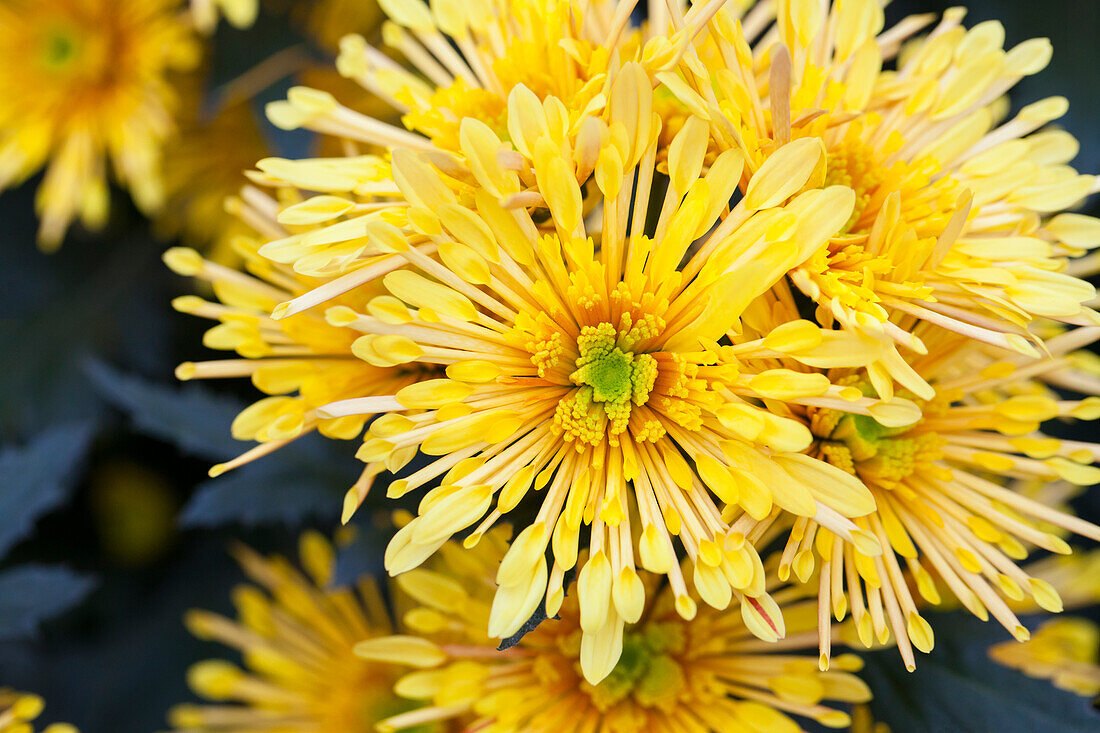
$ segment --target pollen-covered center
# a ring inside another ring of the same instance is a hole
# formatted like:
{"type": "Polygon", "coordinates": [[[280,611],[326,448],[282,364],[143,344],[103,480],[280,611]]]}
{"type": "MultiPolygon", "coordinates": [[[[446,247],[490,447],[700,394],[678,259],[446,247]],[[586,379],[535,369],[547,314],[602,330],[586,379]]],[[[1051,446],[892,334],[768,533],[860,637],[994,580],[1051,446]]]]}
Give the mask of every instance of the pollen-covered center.
{"type": "Polygon", "coordinates": [[[685,640],[683,625],[677,622],[648,623],[639,630],[625,634],[621,656],[610,674],[597,685],[590,688],[589,693],[593,703],[599,710],[605,711],[618,705],[628,697],[641,707],[659,707],[667,709],[674,705],[687,685],[683,666],[676,656],[684,650],[685,640]]]}
{"type": "Polygon", "coordinates": [[[840,234],[858,233],[865,228],[867,223],[861,220],[873,196],[884,180],[884,169],[880,162],[875,159],[874,151],[867,145],[857,142],[845,142],[828,152],[825,186],[842,185],[852,188],[855,193],[855,204],[852,215],[842,228],[840,234]]]}
{"type": "Polygon", "coordinates": [[[585,326],[578,339],[579,357],[576,362],[577,369],[570,376],[571,381],[576,385],[591,387],[594,402],[625,405],[631,401],[639,405],[644,404],[655,380],[657,368],[656,360],[648,354],[636,355],[619,347],[615,330],[608,322],[595,326],[585,326]]]}
{"type": "Polygon", "coordinates": [[[887,428],[869,416],[849,414],[830,410],[821,410],[813,417],[811,427],[814,434],[820,438],[815,448],[820,458],[854,475],[858,475],[872,485],[891,489],[921,468],[926,468],[941,457],[942,439],[935,433],[920,430],[920,424],[899,428],[887,428]]]}
{"type": "Polygon", "coordinates": [[[80,53],[80,42],[78,34],[70,28],[58,25],[52,28],[44,34],[41,43],[41,59],[45,68],[54,71],[59,71],[67,68],[78,60],[80,53]]]}
{"type": "Polygon", "coordinates": [[[613,437],[627,430],[633,407],[646,405],[658,374],[658,361],[652,354],[636,354],[628,347],[638,341],[633,329],[622,335],[612,324],[604,322],[594,326],[583,326],[577,339],[577,357],[574,370],[569,376],[570,382],[580,388],[568,398],[560,401],[555,421],[565,433],[586,443],[598,443],[606,433],[613,437]]]}

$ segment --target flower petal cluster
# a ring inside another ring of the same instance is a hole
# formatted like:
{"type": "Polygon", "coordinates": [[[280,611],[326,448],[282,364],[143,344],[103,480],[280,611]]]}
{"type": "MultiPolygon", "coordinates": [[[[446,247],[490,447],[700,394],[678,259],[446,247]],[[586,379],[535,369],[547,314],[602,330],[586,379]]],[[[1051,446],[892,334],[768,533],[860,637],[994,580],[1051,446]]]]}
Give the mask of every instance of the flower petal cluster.
{"type": "Polygon", "coordinates": [[[885,29],[882,8],[875,0],[822,3],[813,0],[780,0],[743,9],[743,3],[718,3],[712,18],[698,12],[684,22],[695,43],[684,51],[680,66],[657,75],[668,91],[664,108],[674,129],[688,109],[711,120],[711,154],[733,148],[746,154],[745,176],[749,181],[761,163],[781,154],[792,170],[811,163],[813,147],[826,149],[825,181],[850,187],[857,197],[852,216],[830,242],[790,272],[789,282],[816,305],[816,320],[891,344],[890,353],[867,370],[872,385],[887,400],[895,383],[926,400],[932,391],[909,364],[927,348],[910,326],[923,321],[1010,351],[1038,358],[1043,342],[1027,328],[1039,316],[1077,325],[1096,325],[1100,319],[1086,303],[1096,295],[1092,284],[1064,272],[1066,259],[1100,243],[1100,226],[1095,219],[1062,212],[1098,190],[1096,176],[1078,174],[1069,164],[1079,146],[1069,133],[1043,127],[1066,113],[1067,100],[1053,96],[1025,107],[1006,121],[1004,96],[1020,79],[1043,70],[1052,56],[1048,39],[1032,39],[1004,51],[1004,27],[992,20],[966,30],[961,7],[948,11],[938,23],[933,15],[911,16],[885,29]],[[802,143],[795,156],[790,141],[802,143]]]}

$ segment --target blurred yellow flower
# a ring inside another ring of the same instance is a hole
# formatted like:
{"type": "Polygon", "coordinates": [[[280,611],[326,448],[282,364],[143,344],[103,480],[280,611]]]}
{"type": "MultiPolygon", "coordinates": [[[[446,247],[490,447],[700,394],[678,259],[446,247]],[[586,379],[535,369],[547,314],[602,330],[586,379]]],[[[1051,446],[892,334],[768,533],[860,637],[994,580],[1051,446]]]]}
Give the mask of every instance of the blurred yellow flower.
{"type": "Polygon", "coordinates": [[[560,0],[509,0],[500,3],[487,0],[437,0],[429,5],[419,0],[383,0],[379,4],[388,19],[382,26],[382,39],[393,55],[406,61],[404,66],[356,34],[342,38],[337,66],[341,74],[355,81],[402,114],[405,126],[417,135],[380,126],[340,104],[312,105],[300,95],[268,106],[271,122],[288,130],[303,127],[370,145],[389,146],[400,142],[423,141],[421,134],[446,151],[459,151],[458,124],[463,117],[477,117],[503,138],[507,132],[501,125],[508,94],[521,83],[541,99],[552,95],[564,102],[567,115],[573,119],[606,103],[603,94],[610,63],[635,59],[641,51],[634,33],[624,31],[631,4],[602,0],[586,0],[578,5],[560,0]]]}
{"type": "Polygon", "coordinates": [[[1066,617],[1048,621],[1041,625],[1029,641],[1019,644],[1011,642],[998,644],[990,648],[990,656],[999,663],[1018,670],[1031,677],[1050,680],[1054,686],[1082,696],[1093,697],[1100,694],[1100,630],[1094,622],[1081,618],[1066,617]]]}
{"type": "Polygon", "coordinates": [[[46,250],[59,246],[70,223],[78,216],[89,229],[104,225],[109,209],[108,164],[116,180],[130,190],[136,204],[145,212],[153,212],[162,204],[161,145],[173,130],[172,114],[177,101],[166,74],[194,66],[200,52],[188,26],[177,13],[177,0],[11,0],[0,7],[0,153],[0,188],[14,186],[45,166],[46,174],[38,190],[36,207],[40,217],[39,244],[46,250]]]}
{"type": "Polygon", "coordinates": [[[791,639],[771,644],[758,640],[738,613],[705,608],[688,620],[676,612],[675,594],[658,576],[644,574],[647,602],[639,622],[628,625],[615,666],[603,680],[593,685],[578,672],[585,645],[576,593],[568,596],[559,611],[560,618],[543,622],[511,647],[499,653],[484,631],[491,612],[493,578],[508,545],[506,528],[494,528],[471,553],[449,541],[429,569],[417,569],[399,577],[395,584],[415,603],[402,617],[410,635],[367,639],[355,648],[362,658],[416,668],[396,681],[396,692],[424,706],[379,723],[379,732],[405,730],[427,722],[455,720],[465,729],[512,733],[540,730],[613,731],[620,733],[683,731],[726,733],[730,731],[799,731],[798,717],[836,728],[847,727],[849,715],[830,704],[866,702],[871,692],[854,673],[863,666],[855,655],[838,656],[834,669],[822,673],[812,652],[813,634],[816,610],[795,588],[774,587],[772,596],[783,606],[791,639]]]}
{"type": "Polygon", "coordinates": [[[1040,128],[1064,114],[1067,100],[1056,96],[1025,107],[1003,124],[998,118],[1003,95],[1022,78],[1044,69],[1052,54],[1048,39],[1031,39],[1005,52],[1003,26],[994,20],[963,29],[963,8],[950,9],[926,37],[901,45],[936,18],[931,15],[913,16],[886,30],[879,0],[779,0],[773,3],[721,3],[689,11],[684,32],[697,40],[675,70],[657,74],[674,127],[687,109],[711,119],[712,152],[736,148],[746,155],[744,181],[749,184],[764,161],[782,155],[792,171],[811,164],[819,148],[825,150],[824,181],[852,188],[856,200],[852,216],[832,239],[792,270],[788,281],[816,304],[817,321],[827,328],[834,324],[895,347],[867,370],[872,386],[887,400],[895,382],[923,399],[931,398],[931,389],[907,364],[926,350],[912,329],[921,320],[1008,350],[1037,357],[1042,343],[1026,327],[1039,316],[1076,324],[1097,324],[1099,316],[1084,303],[1096,295],[1092,284],[1064,273],[1066,259],[1100,243],[1100,221],[1075,214],[1058,214],[1098,190],[1096,177],[1078,174],[1068,165],[1079,145],[1066,131],[1040,128]],[[800,144],[799,155],[788,155],[793,141],[800,144]],[[896,59],[896,72],[882,65],[896,59]]]}
{"type": "Polygon", "coordinates": [[[372,733],[376,722],[416,706],[394,695],[392,687],[398,675],[390,666],[365,660],[352,653],[356,642],[394,632],[378,587],[367,577],[354,588],[333,587],[334,549],[321,535],[308,531],[300,539],[301,572],[281,556],[265,558],[241,546],[234,553],[253,585],[240,585],[232,594],[238,618],[234,620],[208,611],[192,610],[185,617],[186,626],[196,637],[230,646],[242,655],[245,669],[219,659],[201,661],[188,670],[188,682],[193,691],[213,704],[180,704],[169,712],[171,726],[190,733],[225,733],[256,730],[295,732],[372,733]]]}
{"type": "Polygon", "coordinates": [[[201,95],[196,92],[187,97],[187,108],[181,115],[179,135],[165,148],[165,177],[166,204],[156,219],[159,234],[166,236],[177,236],[190,245],[204,250],[213,261],[228,265],[236,264],[240,256],[233,252],[233,241],[239,237],[256,234],[227,208],[227,200],[237,197],[247,182],[244,172],[270,153],[248,99],[225,106],[208,119],[203,116],[201,95]]]}
{"type": "MultiPolygon", "coordinates": [[[[44,701],[37,695],[22,693],[6,688],[0,688],[0,733],[34,733],[32,722],[40,715],[44,708],[44,701]]],[[[43,729],[41,733],[77,733],[77,729],[69,724],[52,724],[43,729]]]]}

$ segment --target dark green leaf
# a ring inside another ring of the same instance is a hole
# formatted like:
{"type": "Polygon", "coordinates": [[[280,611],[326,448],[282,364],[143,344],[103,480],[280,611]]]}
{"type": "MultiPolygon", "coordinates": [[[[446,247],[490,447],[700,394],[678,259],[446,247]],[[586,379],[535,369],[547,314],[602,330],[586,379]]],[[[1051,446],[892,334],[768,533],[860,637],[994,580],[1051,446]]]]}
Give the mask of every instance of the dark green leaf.
{"type": "Polygon", "coordinates": [[[194,456],[213,461],[224,461],[243,451],[247,445],[233,439],[230,434],[231,422],[244,406],[236,401],[212,394],[196,383],[177,388],[151,382],[138,377],[124,374],[100,362],[90,362],[86,370],[95,386],[105,399],[130,417],[140,431],[175,445],[194,456]]]}
{"type": "Polygon", "coordinates": [[[190,527],[210,527],[232,522],[238,522],[250,526],[278,523],[293,527],[308,518],[334,519],[340,511],[342,496],[355,480],[361,465],[354,457],[339,449],[337,444],[316,435],[310,435],[229,474],[204,482],[180,515],[180,523],[190,527]]]}
{"type": "Polygon", "coordinates": [[[80,602],[93,589],[94,581],[88,576],[78,574],[64,567],[27,564],[0,572],[0,641],[32,636],[40,623],[70,608],[80,602]]]}
{"type": "Polygon", "coordinates": [[[888,724],[894,733],[925,733],[929,731],[990,732],[1006,733],[1010,731],[1077,733],[1100,730],[1100,715],[1091,708],[1088,700],[1054,688],[1048,681],[1032,679],[992,661],[987,654],[989,646],[1009,637],[996,623],[986,623],[963,613],[940,613],[929,619],[936,632],[935,648],[930,655],[918,655],[916,672],[906,673],[896,649],[864,654],[867,664],[863,677],[871,687],[874,695],[871,705],[877,719],[888,724]]]}
{"type": "Polygon", "coordinates": [[[88,449],[93,433],[91,425],[84,423],[70,423],[47,429],[22,446],[8,446],[0,452],[0,557],[4,556],[12,546],[30,534],[37,519],[64,502],[73,488],[78,468],[88,449]]]}

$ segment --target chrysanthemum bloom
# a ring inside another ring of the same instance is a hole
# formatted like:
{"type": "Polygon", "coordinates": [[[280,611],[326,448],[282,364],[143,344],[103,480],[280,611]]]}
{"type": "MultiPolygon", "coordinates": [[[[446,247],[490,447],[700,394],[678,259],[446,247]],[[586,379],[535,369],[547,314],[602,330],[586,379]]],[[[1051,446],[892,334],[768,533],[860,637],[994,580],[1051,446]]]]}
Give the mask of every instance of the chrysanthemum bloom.
{"type": "Polygon", "coordinates": [[[259,11],[259,0],[190,0],[190,9],[192,17],[192,21],[198,29],[205,33],[211,33],[216,27],[219,16],[223,16],[233,26],[239,28],[247,28],[254,23],[259,11]]]}
{"type": "MultiPolygon", "coordinates": [[[[18,692],[5,688],[0,688],[0,733],[33,733],[32,721],[40,715],[44,708],[44,702],[40,696],[18,692]]],[[[50,724],[41,733],[77,733],[76,729],[68,724],[50,724]]]]}
{"type": "Polygon", "coordinates": [[[19,183],[45,166],[46,173],[37,195],[37,208],[41,221],[39,240],[43,249],[57,248],[69,224],[77,217],[90,229],[104,224],[109,208],[107,169],[109,164],[115,179],[129,190],[142,211],[154,211],[163,199],[160,165],[161,145],[173,128],[171,113],[176,99],[165,74],[190,67],[197,61],[199,50],[188,25],[179,17],[175,0],[13,0],[0,7],[0,163],[0,189],[19,183]]]}
{"type": "MultiPolygon", "coordinates": [[[[565,105],[554,96],[542,101],[523,85],[510,94],[504,120],[513,143],[505,143],[484,123],[467,117],[458,130],[462,157],[394,149],[391,184],[404,204],[362,205],[354,218],[330,224],[326,219],[354,209],[361,192],[378,195],[361,171],[362,159],[270,162],[266,174],[286,173],[285,186],[307,180],[326,194],[282,212],[325,222],[297,240],[277,241],[260,250],[273,256],[309,251],[307,245],[349,238],[344,273],[274,310],[276,320],[380,280],[389,292],[358,308],[329,304],[326,321],[360,335],[352,348],[370,363],[424,374],[428,367],[445,366],[446,378],[423,379],[391,394],[337,401],[316,411],[325,418],[377,416],[358,455],[367,463],[407,461],[417,449],[438,459],[389,485],[394,497],[443,479],[421,502],[421,514],[398,533],[387,551],[387,569],[396,574],[414,568],[456,532],[476,525],[468,543],[528,497],[538,514],[519,534],[500,571],[490,635],[506,638],[518,630],[545,597],[551,616],[561,602],[566,572],[576,566],[579,546],[590,547],[590,559],[578,572],[589,678],[600,679],[614,663],[623,625],[640,617],[645,595],[634,566],[668,575],[680,612],[689,618],[696,610],[675,558],[672,536],[679,536],[703,601],[721,609],[742,593],[762,597],[764,579],[756,552],[732,517],[744,506],[748,521],[784,511],[815,518],[873,554],[878,542],[846,519],[873,511],[869,490],[842,470],[800,454],[813,440],[806,424],[793,418],[785,403],[826,406],[906,425],[918,417],[911,402],[884,403],[831,385],[826,377],[767,367],[775,355],[819,366],[868,363],[860,341],[798,321],[762,338],[720,347],[715,340],[733,329],[743,308],[847,220],[853,200],[847,187],[815,188],[775,208],[805,186],[813,171],[761,170],[748,194],[725,216],[742,157],[732,150],[700,175],[705,149],[702,120],[690,120],[669,151],[671,184],[650,206],[659,127],[652,115],[652,84],[638,64],[627,64],[610,85],[608,120],[590,115],[565,128],[565,105]],[[582,182],[603,216],[582,218],[582,182]],[[748,402],[769,399],[770,411],[748,402]]],[[[763,600],[746,604],[767,619],[774,615],[763,600]]]]}
{"type": "MultiPolygon", "coordinates": [[[[314,282],[255,254],[256,242],[243,236],[236,239],[236,252],[244,261],[240,270],[206,260],[194,250],[175,246],[163,258],[176,273],[211,283],[217,303],[195,296],[180,296],[172,302],[177,310],[218,322],[204,335],[203,345],[216,350],[235,351],[240,358],[181,363],[175,373],[180,380],[248,377],[259,390],[269,395],[241,411],[231,427],[235,438],[260,443],[232,461],[214,466],[210,472],[213,477],[267,454],[314,430],[330,438],[351,439],[360,436],[366,419],[360,416],[329,418],[318,415],[317,408],[336,400],[391,393],[441,369],[430,366],[389,367],[370,364],[355,355],[357,332],[331,325],[312,311],[275,321],[269,315],[277,304],[309,292],[314,282]]],[[[255,189],[246,189],[243,198],[230,201],[237,214],[259,231],[273,237],[287,234],[275,220],[276,202],[255,189]]],[[[359,481],[348,492],[345,507],[346,517],[360,505],[376,475],[385,469],[385,461],[366,466],[359,481]]],[[[364,308],[383,289],[369,286],[341,295],[337,301],[351,308],[364,308]]],[[[393,457],[412,458],[415,449],[393,457]]],[[[390,464],[396,469],[405,463],[390,464]]]]}
{"type": "Polygon", "coordinates": [[[1054,686],[1089,698],[1100,694],[1100,630],[1095,623],[1084,618],[1066,617],[1050,620],[1041,625],[1031,639],[1021,644],[1012,642],[1000,643],[990,648],[990,656],[999,663],[1018,670],[1031,677],[1050,680],[1054,686]]]}
{"type": "Polygon", "coordinates": [[[327,731],[349,733],[373,731],[376,722],[416,706],[392,693],[398,675],[391,666],[364,660],[353,653],[356,642],[393,633],[390,617],[376,586],[365,578],[356,589],[331,586],[334,561],[332,546],[317,533],[305,533],[300,540],[300,561],[304,574],[282,557],[265,558],[241,546],[234,553],[253,584],[236,587],[233,597],[238,619],[194,609],[185,616],[186,625],[197,638],[219,642],[237,650],[243,658],[245,669],[222,659],[199,662],[188,671],[188,683],[194,692],[212,704],[187,704],[174,707],[168,717],[173,728],[191,733],[230,733],[244,731],[327,731]]]}
{"type": "Polygon", "coordinates": [[[850,717],[828,703],[864,702],[871,697],[867,686],[854,674],[862,665],[855,655],[838,656],[834,669],[822,673],[812,652],[815,609],[796,588],[773,588],[773,597],[782,604],[791,636],[777,643],[762,642],[753,635],[754,614],[703,608],[690,620],[677,613],[675,594],[657,575],[643,575],[648,598],[640,621],[627,627],[620,656],[607,677],[594,685],[581,675],[584,642],[576,594],[568,596],[559,611],[560,618],[545,622],[502,652],[484,632],[491,612],[493,578],[507,546],[507,535],[500,527],[488,532],[474,552],[465,551],[455,542],[446,543],[431,569],[418,569],[397,578],[397,586],[416,603],[403,617],[409,636],[380,637],[362,642],[355,650],[365,658],[420,669],[406,673],[396,684],[396,692],[424,706],[380,723],[379,731],[407,730],[427,722],[455,720],[465,729],[513,733],[540,730],[613,731],[623,733],[678,731],[799,731],[798,716],[832,727],[847,727],[850,717]]]}
{"type": "Polygon", "coordinates": [[[396,144],[427,149],[428,141],[447,151],[459,152],[459,121],[466,117],[478,118],[504,139],[508,134],[503,122],[508,94],[521,83],[542,99],[552,95],[565,104],[564,112],[571,121],[606,104],[605,91],[612,65],[641,57],[638,34],[627,29],[632,3],[597,0],[570,3],[563,0],[509,0],[503,3],[486,0],[437,0],[429,5],[421,0],[384,0],[380,4],[389,20],[383,25],[383,40],[393,56],[406,60],[403,66],[356,34],[343,38],[336,68],[400,112],[409,131],[370,119],[335,101],[320,105],[316,97],[295,89],[286,101],[268,105],[271,122],[288,130],[303,127],[359,142],[388,148],[396,144]]]}
{"type": "Polygon", "coordinates": [[[1097,323],[1097,314],[1082,304],[1096,294],[1091,284],[1063,273],[1066,257],[1100,244],[1100,222],[1074,214],[1049,215],[1072,206],[1097,189],[1095,177],[1077,174],[1067,163],[1077,152],[1077,142],[1065,131],[1038,129],[1065,113],[1067,101],[1057,96],[1025,107],[1012,120],[998,120],[1004,94],[1022,77],[1039,72],[1051,58],[1047,39],[1029,40],[1005,52],[1003,26],[991,20],[966,31],[960,24],[966,11],[953,8],[926,37],[903,47],[902,42],[935,20],[934,16],[913,16],[886,31],[879,0],[780,0],[755,5],[742,16],[745,3],[711,3],[682,22],[689,37],[712,17],[676,71],[657,74],[667,87],[662,96],[673,119],[686,109],[711,120],[712,152],[735,148],[746,154],[746,183],[764,161],[781,154],[783,164],[794,170],[810,164],[825,147],[825,182],[850,186],[857,197],[852,216],[830,242],[792,270],[788,280],[817,304],[817,319],[897,346],[868,370],[871,383],[888,400],[893,381],[922,398],[932,397],[929,389],[906,363],[925,349],[913,333],[913,324],[922,320],[1008,350],[1037,357],[1037,338],[1026,329],[1040,315],[1073,324],[1097,323]],[[896,59],[897,71],[881,68],[896,59]]]}
{"type": "MultiPolygon", "coordinates": [[[[891,550],[872,558],[805,518],[795,521],[783,553],[778,577],[785,580],[792,570],[805,583],[818,568],[819,602],[841,620],[850,610],[860,639],[869,647],[876,636],[881,643],[893,636],[908,668],[914,665],[912,646],[926,652],[933,646],[933,631],[917,610],[923,603],[938,604],[943,590],[983,620],[992,615],[1020,640],[1029,635],[1007,603],[1029,597],[1042,609],[1058,612],[1063,604],[1052,584],[1017,565],[1032,546],[1058,553],[1070,553],[1070,546],[1054,530],[1062,529],[1100,540],[1100,528],[1006,486],[1012,478],[1031,478],[1047,482],[1065,481],[1085,486],[1100,482],[1100,445],[1050,438],[1039,432],[1041,423],[1055,418],[1093,420],[1100,416],[1098,397],[1067,401],[1042,388],[1035,378],[1069,368],[1064,352],[1097,335],[1098,328],[1081,329],[1050,341],[1051,356],[1042,360],[997,360],[996,350],[926,323],[915,332],[928,345],[929,353],[913,361],[914,370],[937,390],[934,399],[918,401],[923,417],[912,426],[889,428],[862,416],[811,408],[808,415],[815,442],[808,455],[850,473],[868,486],[876,499],[877,511],[854,521],[891,550]]],[[[831,379],[870,390],[858,372],[846,378],[833,371],[831,379]]]]}

